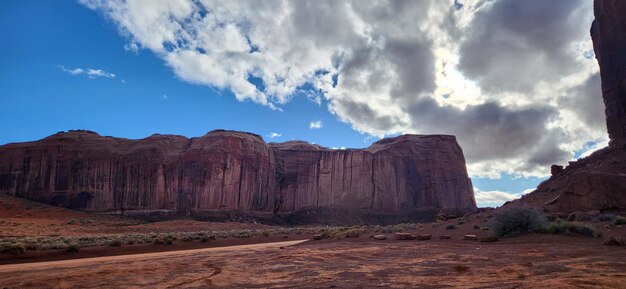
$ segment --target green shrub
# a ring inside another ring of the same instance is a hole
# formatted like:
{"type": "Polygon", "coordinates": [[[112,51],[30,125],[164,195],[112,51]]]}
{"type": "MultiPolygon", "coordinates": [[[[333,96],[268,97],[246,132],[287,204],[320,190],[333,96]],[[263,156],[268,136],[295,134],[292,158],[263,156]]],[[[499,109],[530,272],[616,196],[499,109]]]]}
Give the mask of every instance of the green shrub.
{"type": "Polygon", "coordinates": [[[411,223],[402,223],[394,226],[396,232],[411,231],[417,230],[418,226],[417,224],[411,223]]]}
{"type": "Polygon", "coordinates": [[[559,234],[563,233],[568,234],[579,234],[587,236],[595,237],[599,237],[601,234],[592,227],[579,223],[566,221],[561,219],[557,219],[557,220],[549,224],[545,229],[546,233],[553,234],[559,234]]]}
{"type": "Polygon", "coordinates": [[[546,222],[546,220],[544,216],[534,209],[530,208],[510,208],[505,210],[504,210],[494,216],[491,222],[491,227],[495,235],[499,237],[512,237],[534,232],[541,228],[546,222]]]}
{"type": "Polygon", "coordinates": [[[117,239],[110,241],[108,245],[112,247],[121,247],[123,243],[122,242],[121,240],[117,239]]]}
{"type": "Polygon", "coordinates": [[[61,249],[65,249],[67,248],[67,244],[60,242],[59,242],[52,244],[50,247],[50,249],[58,250],[61,249]]]}
{"type": "Polygon", "coordinates": [[[80,248],[78,244],[74,243],[70,243],[66,249],[67,252],[79,252],[80,248]]]}
{"type": "Polygon", "coordinates": [[[166,242],[165,241],[163,238],[159,237],[153,239],[153,244],[158,245],[162,245],[166,242]]]}
{"type": "Polygon", "coordinates": [[[456,229],[456,226],[452,224],[448,224],[446,227],[447,230],[454,229],[456,229]]]}
{"type": "Polygon", "coordinates": [[[602,222],[613,221],[618,216],[612,213],[603,213],[594,217],[594,222],[602,222]]]}
{"type": "Polygon", "coordinates": [[[345,234],[344,234],[342,229],[338,228],[330,228],[321,234],[324,239],[328,238],[329,239],[341,239],[345,238],[345,234]]]}
{"type": "Polygon", "coordinates": [[[381,232],[386,234],[393,233],[394,233],[394,227],[392,226],[386,226],[382,228],[381,232]]]}
{"type": "Polygon", "coordinates": [[[479,230],[481,227],[478,225],[474,225],[473,228],[477,230],[479,230]]]}
{"type": "Polygon", "coordinates": [[[361,235],[366,233],[367,231],[367,229],[363,228],[354,228],[354,227],[346,231],[345,232],[345,237],[350,238],[357,238],[361,235]]]}
{"type": "Polygon", "coordinates": [[[4,252],[17,255],[22,255],[26,253],[26,248],[24,244],[18,243],[4,243],[0,244],[0,252],[4,252]]]}
{"type": "Polygon", "coordinates": [[[181,239],[183,242],[189,242],[193,241],[193,237],[191,236],[186,236],[181,239]]]}
{"type": "Polygon", "coordinates": [[[233,237],[240,238],[248,238],[252,237],[252,232],[248,230],[241,230],[237,232],[233,237]]]}
{"type": "Polygon", "coordinates": [[[26,250],[38,250],[39,248],[39,244],[37,243],[28,243],[24,246],[26,246],[26,250]]]}
{"type": "Polygon", "coordinates": [[[622,225],[626,224],[626,217],[621,216],[617,216],[613,221],[615,225],[622,225]]]}

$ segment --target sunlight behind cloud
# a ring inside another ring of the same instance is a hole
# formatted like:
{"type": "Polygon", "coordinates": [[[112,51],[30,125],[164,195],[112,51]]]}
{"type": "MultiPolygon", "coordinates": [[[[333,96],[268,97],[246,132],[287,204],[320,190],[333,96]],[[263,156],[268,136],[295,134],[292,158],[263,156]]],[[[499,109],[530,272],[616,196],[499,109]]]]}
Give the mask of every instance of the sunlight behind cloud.
{"type": "Polygon", "coordinates": [[[593,17],[591,1],[502,0],[489,2],[469,0],[457,5],[448,1],[251,1],[184,1],[144,2],[140,0],[80,0],[85,6],[101,12],[116,25],[128,40],[124,49],[133,52],[146,48],[158,56],[183,80],[229,91],[240,101],[251,101],[280,111],[295,95],[305,95],[318,104],[325,103],[329,111],[360,133],[377,136],[405,133],[456,135],[466,157],[470,176],[498,178],[503,174],[542,177],[548,176],[550,164],[568,162],[588,141],[606,137],[604,124],[585,120],[595,117],[601,104],[597,62],[588,54],[592,46],[588,30],[593,17]]]}

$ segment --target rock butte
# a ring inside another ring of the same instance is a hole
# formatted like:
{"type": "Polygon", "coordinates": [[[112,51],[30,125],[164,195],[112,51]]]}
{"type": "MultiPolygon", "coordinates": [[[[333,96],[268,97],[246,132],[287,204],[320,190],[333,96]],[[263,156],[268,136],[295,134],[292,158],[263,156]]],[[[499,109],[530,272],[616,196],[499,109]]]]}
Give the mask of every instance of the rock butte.
{"type": "Polygon", "coordinates": [[[618,0],[596,0],[594,3],[594,9],[595,19],[592,25],[591,34],[593,40],[596,57],[600,66],[600,71],[602,82],[602,92],[605,105],[605,110],[608,133],[611,141],[626,139],[626,2],[618,0]]]}
{"type": "Polygon", "coordinates": [[[238,210],[244,211],[289,212],[311,207],[333,207],[391,212],[406,212],[416,209],[475,211],[476,207],[471,181],[468,177],[463,153],[454,136],[442,135],[404,135],[380,140],[366,149],[334,150],[300,141],[266,144],[260,136],[251,133],[217,130],[200,137],[190,138],[173,135],[153,135],[144,139],[134,140],[102,136],[90,131],[77,130],[58,133],[38,141],[0,146],[0,193],[7,194],[70,208],[103,212],[143,210],[163,210],[185,214],[201,211],[238,210]]]}
{"type": "Polygon", "coordinates": [[[593,40],[595,53],[599,64],[602,83],[602,93],[604,101],[608,133],[610,138],[609,147],[598,151],[587,157],[571,163],[564,169],[558,166],[553,166],[553,177],[539,185],[536,190],[509,205],[523,205],[527,204],[548,209],[552,211],[563,211],[568,212],[598,210],[626,210],[626,15],[626,1],[610,0],[595,0],[594,5],[595,19],[591,28],[591,35],[593,40]]]}

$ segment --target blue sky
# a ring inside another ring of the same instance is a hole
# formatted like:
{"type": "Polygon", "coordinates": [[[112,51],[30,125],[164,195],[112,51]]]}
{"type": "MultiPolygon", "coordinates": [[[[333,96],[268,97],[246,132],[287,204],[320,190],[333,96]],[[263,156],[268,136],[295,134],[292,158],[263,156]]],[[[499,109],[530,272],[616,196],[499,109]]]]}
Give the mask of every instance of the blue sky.
{"type": "MultiPolygon", "coordinates": [[[[515,123],[527,114],[536,119],[548,121],[547,111],[564,119],[575,111],[565,106],[537,108],[507,100],[520,98],[519,94],[495,94],[490,91],[516,90],[517,86],[495,87],[488,80],[470,77],[475,70],[463,61],[463,53],[479,53],[461,46],[459,55],[445,60],[456,61],[459,68],[446,73],[450,79],[440,79],[436,71],[419,72],[409,65],[439,69],[439,62],[418,57],[436,58],[446,54],[447,45],[432,41],[434,54],[414,51],[409,55],[432,65],[402,61],[407,67],[393,61],[392,37],[389,31],[380,31],[368,39],[386,39],[380,52],[382,59],[356,64],[356,44],[343,42],[354,37],[344,34],[337,36],[339,42],[329,45],[319,43],[333,40],[333,33],[353,24],[337,23],[330,34],[325,27],[310,27],[311,23],[325,22],[294,23],[294,29],[308,39],[321,35],[318,41],[311,44],[312,55],[286,56],[294,54],[294,42],[281,47],[259,38],[254,27],[272,27],[266,20],[247,15],[246,25],[225,18],[214,32],[231,26],[247,33],[245,39],[254,49],[247,55],[267,57],[248,70],[247,79],[259,89],[249,94],[228,67],[237,67],[238,62],[214,62],[216,66],[199,70],[216,76],[206,78],[193,64],[176,58],[179,52],[193,51],[192,56],[205,58],[229,43],[233,38],[212,38],[213,43],[200,45],[189,51],[175,43],[193,43],[197,38],[159,42],[153,25],[145,25],[145,16],[124,2],[76,1],[6,1],[0,1],[0,107],[0,144],[36,140],[57,132],[72,129],[87,129],[106,135],[129,138],[142,138],[157,132],[195,137],[217,128],[255,132],[270,141],[304,140],[329,147],[364,148],[384,135],[395,135],[406,132],[457,134],[465,151],[480,205],[497,205],[537,185],[549,173],[549,162],[562,163],[603,142],[605,138],[598,128],[585,127],[578,123],[562,125],[568,129],[555,135],[568,135],[558,147],[559,159],[522,163],[521,158],[536,159],[531,153],[542,154],[537,147],[545,146],[554,131],[545,129],[545,123],[515,123]],[[421,99],[412,111],[398,99],[410,95],[416,99],[428,90],[430,95],[427,99],[449,109],[428,116],[420,110],[421,99]],[[541,136],[534,141],[514,142],[520,146],[513,150],[506,140],[485,134],[489,131],[511,132],[519,135],[534,130],[530,137],[541,136]],[[430,82],[414,80],[417,89],[402,81],[404,71],[432,78],[430,82]],[[349,65],[371,72],[368,83],[359,82],[348,69],[349,65]],[[291,74],[281,74],[276,65],[264,64],[281,54],[291,74]],[[407,87],[402,93],[384,90],[385,84],[376,84],[378,78],[407,87]],[[375,62],[396,66],[394,74],[372,74],[380,67],[370,67],[375,62]],[[484,107],[493,107],[500,120],[493,125],[482,117],[484,107]],[[290,86],[286,85],[294,71],[305,71],[290,86]],[[135,21],[129,24],[120,22],[122,13],[135,21]],[[493,148],[477,149],[484,142],[497,144],[493,148]],[[311,123],[320,121],[321,127],[312,130],[311,123]],[[276,93],[281,86],[287,87],[288,93],[276,93]],[[367,91],[382,91],[372,97],[367,91]],[[453,119],[449,126],[438,124],[453,119]],[[222,76],[227,80],[222,83],[215,80],[222,76]],[[279,79],[278,83],[271,84],[272,79],[279,79]],[[515,133],[521,127],[526,131],[515,133]]],[[[563,63],[564,70],[577,64],[589,71],[578,82],[564,88],[564,100],[576,97],[585,84],[595,85],[588,76],[597,73],[591,60],[576,59],[577,63],[563,63]]],[[[472,1],[452,12],[460,21],[478,22],[471,17],[499,10],[496,5],[488,11],[472,10],[472,1]]],[[[554,92],[533,88],[535,93],[549,94],[554,92]]],[[[175,16],[178,7],[165,7],[175,16]]],[[[490,76],[501,67],[484,72],[490,76]]],[[[421,14],[419,6],[410,17],[421,14]]],[[[413,47],[422,47],[424,43],[414,42],[413,47]]],[[[272,38],[265,30],[257,33],[272,38]]],[[[571,11],[586,11],[574,6],[571,11]]],[[[526,72],[542,68],[528,67],[526,72]]],[[[199,35],[196,27],[188,29],[199,35]]]]}
{"type": "Polygon", "coordinates": [[[3,106],[12,108],[1,115],[1,128],[0,143],[27,141],[41,138],[59,131],[81,128],[97,131],[101,134],[132,138],[142,138],[154,133],[168,133],[189,136],[199,136],[218,128],[251,131],[267,137],[273,131],[283,135],[273,140],[305,139],[327,146],[363,147],[375,140],[355,132],[347,124],[337,121],[323,105],[318,105],[304,97],[296,97],[284,107],[282,112],[269,109],[249,101],[238,102],[228,90],[219,90],[182,81],[150,51],[129,52],[124,50],[125,40],[117,33],[117,28],[96,13],[73,1],[46,2],[34,1],[2,1],[1,34],[3,39],[0,50],[3,55],[0,85],[3,106]],[[99,69],[116,74],[114,78],[100,77],[90,78],[86,75],[72,75],[59,67],[69,69],[78,67],[99,69]],[[310,121],[322,120],[323,129],[309,130],[310,121]]]}

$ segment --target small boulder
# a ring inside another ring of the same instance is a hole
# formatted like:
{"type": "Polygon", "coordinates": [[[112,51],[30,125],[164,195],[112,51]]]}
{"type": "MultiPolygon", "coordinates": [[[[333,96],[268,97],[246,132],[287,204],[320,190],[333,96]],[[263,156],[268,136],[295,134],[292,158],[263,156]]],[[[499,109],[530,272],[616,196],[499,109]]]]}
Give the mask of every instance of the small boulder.
{"type": "Polygon", "coordinates": [[[621,238],[610,236],[604,240],[603,244],[609,246],[625,246],[626,244],[626,242],[621,238]]]}
{"type": "Polygon", "coordinates": [[[419,234],[421,235],[417,235],[416,238],[418,240],[428,240],[432,239],[432,234],[419,234]]]}
{"type": "Polygon", "coordinates": [[[477,241],[479,240],[477,236],[475,235],[465,235],[463,239],[464,240],[477,241]]]}
{"type": "Polygon", "coordinates": [[[324,235],[322,234],[317,234],[313,236],[313,240],[320,240],[324,239],[324,235]]]}
{"type": "Polygon", "coordinates": [[[571,213],[568,217],[568,221],[589,221],[593,219],[593,215],[584,212],[578,211],[571,213]]]}
{"type": "Polygon", "coordinates": [[[567,221],[572,222],[576,221],[576,213],[572,213],[567,217],[567,221]]]}
{"type": "Polygon", "coordinates": [[[488,237],[484,237],[480,238],[480,242],[495,242],[499,240],[499,238],[494,236],[486,236],[488,237]]]}
{"type": "Polygon", "coordinates": [[[594,217],[601,214],[602,213],[598,210],[593,210],[585,212],[587,214],[591,216],[595,216],[594,217]]]}
{"type": "Polygon", "coordinates": [[[552,165],[551,168],[551,175],[554,176],[555,176],[563,172],[564,168],[562,165],[552,165]]]}
{"type": "Polygon", "coordinates": [[[375,235],[371,236],[372,239],[377,240],[386,240],[387,238],[387,236],[385,235],[375,235]]]}
{"type": "Polygon", "coordinates": [[[416,238],[416,236],[412,234],[408,233],[395,233],[395,239],[398,240],[415,240],[416,238]]]}

